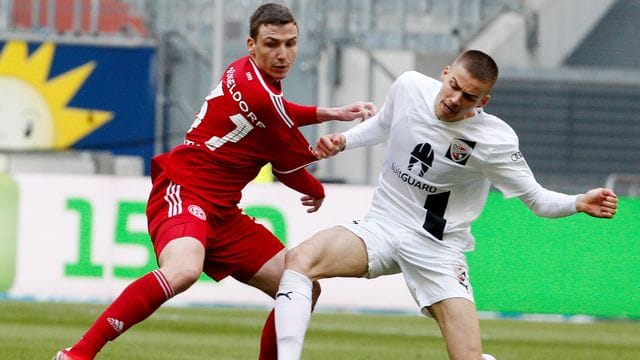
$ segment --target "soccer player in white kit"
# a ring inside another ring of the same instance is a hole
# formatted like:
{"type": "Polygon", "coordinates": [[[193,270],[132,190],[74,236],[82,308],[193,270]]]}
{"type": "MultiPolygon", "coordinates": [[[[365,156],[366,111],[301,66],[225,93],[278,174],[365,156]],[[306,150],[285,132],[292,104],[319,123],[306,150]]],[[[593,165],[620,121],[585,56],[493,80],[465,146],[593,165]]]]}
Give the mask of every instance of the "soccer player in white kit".
{"type": "Polygon", "coordinates": [[[450,359],[491,359],[482,353],[479,325],[464,252],[474,250],[474,240],[469,226],[482,212],[491,184],[507,197],[516,196],[538,216],[556,218],[583,212],[598,218],[613,218],[617,208],[617,197],[611,190],[598,188],[579,195],[568,195],[547,190],[538,184],[518,147],[518,138],[512,128],[499,118],[483,111],[498,75],[498,68],[492,58],[481,51],[471,50],[463,53],[443,70],[440,81],[413,71],[402,74],[392,85],[383,106],[377,115],[342,134],[325,135],[318,141],[317,152],[328,158],[343,150],[386,142],[386,155],[370,210],[363,219],[321,231],[291,250],[286,256],[286,266],[276,298],[276,329],[278,340],[278,359],[299,359],[306,330],[310,321],[312,281],[332,277],[375,277],[402,272],[410,292],[423,313],[438,321],[450,359]]]}

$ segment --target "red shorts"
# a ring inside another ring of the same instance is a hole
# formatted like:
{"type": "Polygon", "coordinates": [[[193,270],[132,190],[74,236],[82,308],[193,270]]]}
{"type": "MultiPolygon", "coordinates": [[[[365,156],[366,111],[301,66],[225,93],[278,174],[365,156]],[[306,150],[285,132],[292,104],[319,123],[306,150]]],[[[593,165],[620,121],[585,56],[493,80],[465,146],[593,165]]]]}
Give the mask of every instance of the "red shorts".
{"type": "Polygon", "coordinates": [[[227,211],[221,217],[215,207],[205,202],[188,189],[169,181],[165,176],[159,174],[154,182],[146,210],[150,233],[157,259],[168,242],[178,238],[188,236],[198,239],[206,249],[203,271],[217,282],[230,275],[242,282],[246,282],[253,277],[262,266],[285,247],[279,239],[263,226],[237,209],[231,212],[227,211]]]}

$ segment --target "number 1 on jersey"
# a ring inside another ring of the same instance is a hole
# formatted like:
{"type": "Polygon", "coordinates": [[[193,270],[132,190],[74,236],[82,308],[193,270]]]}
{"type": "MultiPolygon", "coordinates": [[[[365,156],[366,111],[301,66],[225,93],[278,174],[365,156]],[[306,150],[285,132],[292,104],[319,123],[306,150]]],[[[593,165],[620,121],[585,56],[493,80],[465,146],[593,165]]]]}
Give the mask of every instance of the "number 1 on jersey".
{"type": "Polygon", "coordinates": [[[427,210],[423,227],[424,229],[438,239],[443,240],[444,231],[447,220],[443,217],[448,203],[450,192],[441,193],[427,196],[424,207],[427,210]]]}

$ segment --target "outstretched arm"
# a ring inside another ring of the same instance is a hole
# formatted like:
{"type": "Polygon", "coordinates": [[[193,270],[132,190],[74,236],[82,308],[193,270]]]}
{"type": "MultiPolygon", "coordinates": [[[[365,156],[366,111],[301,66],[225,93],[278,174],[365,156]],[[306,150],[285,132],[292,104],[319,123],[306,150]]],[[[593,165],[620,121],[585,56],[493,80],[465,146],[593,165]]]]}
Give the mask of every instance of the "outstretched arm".
{"type": "Polygon", "coordinates": [[[617,198],[614,192],[608,189],[599,188],[591,190],[584,194],[578,195],[568,195],[548,190],[538,185],[537,188],[523,195],[519,196],[520,200],[538,216],[553,218],[557,218],[572,215],[578,212],[583,212],[591,216],[601,218],[611,218],[615,215],[617,208],[617,198]]]}
{"type": "Polygon", "coordinates": [[[591,190],[584,194],[579,196],[576,200],[576,211],[583,212],[591,216],[601,218],[612,218],[616,213],[618,200],[616,195],[611,189],[597,188],[591,190]]]}
{"type": "Polygon", "coordinates": [[[287,104],[287,108],[298,126],[303,126],[320,123],[332,120],[343,121],[350,121],[358,119],[366,120],[377,113],[377,109],[373,103],[360,101],[350,104],[338,107],[334,107],[306,106],[284,100],[287,104]]]}
{"type": "Polygon", "coordinates": [[[377,108],[372,102],[362,102],[360,101],[340,107],[317,107],[317,117],[320,123],[321,122],[332,120],[349,121],[360,119],[365,120],[377,113],[377,108]]]}
{"type": "Polygon", "coordinates": [[[387,139],[389,132],[389,126],[382,121],[380,113],[368,120],[359,124],[343,133],[335,133],[322,136],[318,141],[314,150],[315,155],[319,159],[327,158],[335,155],[343,150],[355,148],[363,146],[371,146],[382,142],[387,139]]]}

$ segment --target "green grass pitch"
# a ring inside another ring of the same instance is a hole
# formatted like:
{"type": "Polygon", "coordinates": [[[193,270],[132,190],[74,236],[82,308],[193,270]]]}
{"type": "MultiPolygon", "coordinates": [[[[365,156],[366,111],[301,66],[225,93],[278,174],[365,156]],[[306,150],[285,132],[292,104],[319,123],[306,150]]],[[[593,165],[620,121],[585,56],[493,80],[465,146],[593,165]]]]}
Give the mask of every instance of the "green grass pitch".
{"type": "MultiPolygon", "coordinates": [[[[189,308],[164,306],[143,323],[139,324],[111,343],[99,354],[98,359],[168,359],[257,359],[260,332],[268,310],[256,309],[193,307],[189,308]]],[[[437,326],[433,320],[416,315],[362,314],[320,312],[314,315],[306,340],[303,359],[448,359],[437,326]]],[[[600,321],[582,324],[572,323],[532,322],[508,320],[481,320],[484,350],[502,360],[514,359],[541,360],[597,359],[634,360],[640,359],[640,323],[636,321],[600,321]]],[[[106,306],[102,305],[0,301],[0,359],[50,359],[59,348],[72,345],[106,306]]]]}

